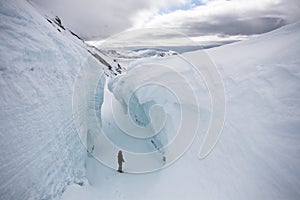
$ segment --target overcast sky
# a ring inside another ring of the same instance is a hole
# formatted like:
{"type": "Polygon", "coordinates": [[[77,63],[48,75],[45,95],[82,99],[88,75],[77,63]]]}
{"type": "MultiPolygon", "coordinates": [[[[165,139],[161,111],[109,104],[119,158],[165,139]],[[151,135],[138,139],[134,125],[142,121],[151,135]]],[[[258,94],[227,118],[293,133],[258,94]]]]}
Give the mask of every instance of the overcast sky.
{"type": "Polygon", "coordinates": [[[64,25],[75,32],[86,40],[102,40],[112,35],[128,29],[153,27],[158,28],[169,28],[183,33],[197,40],[232,40],[244,38],[270,31],[287,24],[296,22],[300,20],[300,0],[119,0],[50,0],[31,0],[45,8],[53,14],[60,16],[64,25]]]}

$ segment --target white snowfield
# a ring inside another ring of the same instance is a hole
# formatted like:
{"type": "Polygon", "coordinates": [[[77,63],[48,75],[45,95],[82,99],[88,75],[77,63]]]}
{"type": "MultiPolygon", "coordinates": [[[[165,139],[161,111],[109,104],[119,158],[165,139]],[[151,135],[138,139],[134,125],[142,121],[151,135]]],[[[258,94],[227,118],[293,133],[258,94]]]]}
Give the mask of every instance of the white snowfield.
{"type": "MultiPolygon", "coordinates": [[[[90,185],[82,187],[76,185],[70,186],[63,195],[63,199],[166,199],[292,199],[300,199],[300,168],[299,146],[300,138],[299,132],[300,124],[300,74],[299,70],[300,60],[299,55],[300,49],[297,45],[300,41],[300,22],[263,35],[250,40],[209,50],[207,52],[215,63],[225,84],[226,100],[226,119],[222,134],[218,143],[210,154],[203,160],[198,158],[199,149],[204,135],[199,135],[191,146],[179,160],[172,165],[158,172],[139,175],[121,174],[112,171],[90,157],[87,160],[87,175],[90,185]]],[[[140,79],[136,77],[126,80],[131,74],[132,68],[128,68],[128,74],[113,83],[111,89],[116,97],[122,102],[127,102],[130,91],[140,79]],[[128,86],[115,84],[123,80],[128,86]],[[114,91],[114,84],[123,89],[114,91]]],[[[135,144],[125,138],[120,139],[119,130],[113,125],[113,120],[106,116],[102,118],[105,131],[111,129],[114,134],[110,135],[111,139],[124,149],[136,150],[135,144]],[[123,144],[129,144],[130,148],[123,144]]],[[[156,61],[173,67],[177,62],[179,69],[182,65],[175,56],[156,61]]],[[[138,102],[145,105],[148,93],[153,94],[150,89],[143,91],[138,91],[136,95],[138,102]]],[[[130,171],[132,165],[130,156],[126,159],[124,170],[130,171]]],[[[200,53],[196,51],[183,54],[184,57],[197,57],[200,53]]],[[[162,92],[158,91],[153,99],[162,99],[162,92]]],[[[137,112],[136,117],[142,113],[134,108],[133,113],[137,112]]],[[[104,99],[104,108],[108,107],[104,99]]],[[[172,129],[166,127],[166,133],[172,129]]],[[[199,89],[197,93],[205,94],[199,89]]],[[[147,62],[154,63],[153,59],[147,62]]],[[[104,109],[102,115],[107,113],[104,109]]],[[[176,108],[171,111],[176,113],[176,108]]],[[[130,106],[130,102],[124,106],[130,106]]],[[[167,141],[171,137],[167,135],[167,141]]]]}
{"type": "MultiPolygon", "coordinates": [[[[103,165],[88,154],[77,133],[84,133],[89,151],[94,138],[89,138],[84,117],[90,108],[85,97],[91,94],[89,83],[75,87],[76,80],[88,78],[88,73],[82,73],[81,69],[96,69],[101,72],[105,67],[94,59],[87,51],[86,47],[68,32],[59,32],[26,1],[1,1],[0,12],[0,146],[2,154],[0,158],[0,199],[62,199],[66,200],[87,199],[128,199],[132,200],[149,199],[215,199],[254,200],[278,199],[296,200],[300,198],[300,133],[300,56],[300,23],[289,25],[280,29],[246,41],[208,50],[207,52],[216,65],[224,82],[226,97],[226,120],[221,137],[212,152],[204,159],[199,159],[198,155],[204,134],[199,134],[181,158],[168,167],[153,173],[139,174],[119,173],[103,165]],[[78,93],[75,102],[80,107],[74,112],[72,105],[74,88],[78,93]],[[81,120],[79,126],[76,120],[81,120]]],[[[128,151],[143,152],[154,147],[145,142],[138,143],[124,136],[115,123],[107,100],[117,97],[120,102],[130,91],[113,91],[115,79],[108,83],[111,91],[104,89],[104,81],[100,81],[98,86],[97,107],[92,108],[98,110],[97,118],[105,133],[113,142],[128,151]]],[[[162,100],[160,88],[147,88],[138,92],[131,106],[137,105],[130,114],[135,115],[140,124],[147,123],[149,116],[144,114],[148,96],[152,90],[158,90],[160,95],[149,96],[161,104],[177,100],[170,93],[162,100]],[[135,100],[142,104],[134,104],[135,100]]],[[[198,108],[204,114],[203,125],[207,125],[211,110],[207,100],[203,94],[208,94],[206,89],[192,84],[196,77],[183,69],[182,74],[186,77],[190,77],[191,85],[196,91],[196,99],[202,102],[198,108]]],[[[172,123],[176,124],[176,114],[163,129],[166,135],[155,138],[164,145],[172,139],[172,123]]],[[[164,58],[150,58],[166,65],[175,65],[177,55],[164,58]]],[[[133,164],[124,152],[124,170],[129,170],[133,164]]],[[[175,103],[166,108],[167,112],[180,112],[175,103]]],[[[198,51],[183,54],[184,57],[197,57],[198,51]]],[[[156,120],[153,129],[159,130],[162,125],[156,120]]],[[[153,116],[163,111],[159,108],[152,112],[153,116]]],[[[137,83],[131,79],[127,89],[137,83]]],[[[99,152],[97,144],[93,153],[99,152]]],[[[180,69],[179,65],[173,69],[180,69]]],[[[167,119],[167,115],[160,120],[167,119]]]]}

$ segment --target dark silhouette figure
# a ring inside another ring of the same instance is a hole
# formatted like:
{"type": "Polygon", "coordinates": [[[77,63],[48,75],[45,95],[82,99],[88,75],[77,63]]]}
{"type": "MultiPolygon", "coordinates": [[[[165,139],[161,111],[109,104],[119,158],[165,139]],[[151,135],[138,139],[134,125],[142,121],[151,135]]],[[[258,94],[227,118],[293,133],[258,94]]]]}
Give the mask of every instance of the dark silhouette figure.
{"type": "Polygon", "coordinates": [[[119,167],[118,168],[118,172],[122,173],[123,172],[122,169],[122,165],[124,161],[125,163],[123,156],[121,149],[118,153],[117,159],[118,157],[118,163],[119,167]]]}
{"type": "Polygon", "coordinates": [[[95,146],[93,144],[91,151],[92,154],[94,150],[94,148],[95,146]]]}

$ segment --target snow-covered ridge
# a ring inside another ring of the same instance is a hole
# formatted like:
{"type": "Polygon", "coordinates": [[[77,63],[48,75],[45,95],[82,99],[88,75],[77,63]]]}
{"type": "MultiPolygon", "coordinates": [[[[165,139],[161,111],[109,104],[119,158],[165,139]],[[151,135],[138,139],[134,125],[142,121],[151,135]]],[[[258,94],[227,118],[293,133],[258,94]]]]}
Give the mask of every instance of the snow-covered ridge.
{"type": "Polygon", "coordinates": [[[84,48],[98,61],[103,65],[104,65],[105,75],[108,77],[114,77],[124,72],[125,68],[120,65],[117,61],[117,60],[107,56],[105,52],[100,50],[94,46],[89,45],[83,41],[81,37],[67,27],[65,27],[62,21],[59,17],[60,16],[54,16],[51,12],[47,11],[39,6],[36,2],[29,1],[36,9],[41,15],[45,17],[45,21],[46,19],[57,31],[66,37],[67,37],[75,43],[84,48]]]}
{"type": "Polygon", "coordinates": [[[174,51],[170,50],[161,49],[153,47],[144,47],[146,48],[142,48],[126,49],[128,50],[123,49],[105,50],[101,50],[111,57],[113,57],[123,59],[136,59],[150,57],[163,57],[175,55],[178,55],[178,53],[174,51]]]}

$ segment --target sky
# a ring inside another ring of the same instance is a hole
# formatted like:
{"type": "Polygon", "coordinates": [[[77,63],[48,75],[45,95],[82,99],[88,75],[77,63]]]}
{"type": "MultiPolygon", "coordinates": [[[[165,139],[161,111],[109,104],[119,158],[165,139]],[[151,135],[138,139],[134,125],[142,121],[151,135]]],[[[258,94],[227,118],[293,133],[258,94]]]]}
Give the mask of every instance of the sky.
{"type": "Polygon", "coordinates": [[[30,0],[51,15],[57,15],[61,18],[64,25],[79,35],[85,40],[89,41],[102,40],[126,30],[131,30],[145,28],[162,28],[177,31],[195,40],[203,43],[208,42],[227,42],[246,39],[252,36],[271,31],[287,24],[293,23],[300,20],[300,0],[121,0],[123,1],[110,0],[30,0]]]}

